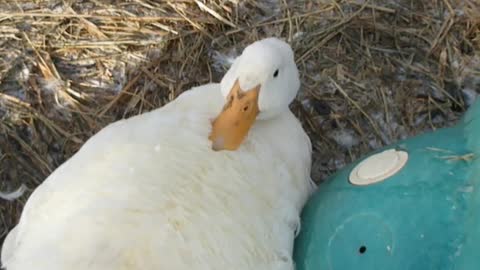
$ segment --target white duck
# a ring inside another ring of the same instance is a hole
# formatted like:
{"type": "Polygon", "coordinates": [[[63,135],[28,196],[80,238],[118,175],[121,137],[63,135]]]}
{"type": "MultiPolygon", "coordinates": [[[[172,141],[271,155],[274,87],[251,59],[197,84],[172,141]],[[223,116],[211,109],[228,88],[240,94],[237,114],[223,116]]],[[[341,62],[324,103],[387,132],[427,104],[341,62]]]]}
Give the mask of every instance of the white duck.
{"type": "Polygon", "coordinates": [[[4,243],[1,259],[6,270],[28,270],[37,269],[60,270],[156,270],[160,269],[189,270],[207,270],[293,269],[292,250],[295,233],[299,228],[299,214],[306,200],[315,187],[310,178],[311,146],[309,139],[288,106],[295,97],[300,85],[293,53],[289,45],[275,38],[269,38],[250,44],[235,61],[220,83],[213,83],[191,89],[160,109],[111,124],[87,141],[79,151],[55,171],[36,189],[27,202],[18,225],[10,233],[4,243]]]}

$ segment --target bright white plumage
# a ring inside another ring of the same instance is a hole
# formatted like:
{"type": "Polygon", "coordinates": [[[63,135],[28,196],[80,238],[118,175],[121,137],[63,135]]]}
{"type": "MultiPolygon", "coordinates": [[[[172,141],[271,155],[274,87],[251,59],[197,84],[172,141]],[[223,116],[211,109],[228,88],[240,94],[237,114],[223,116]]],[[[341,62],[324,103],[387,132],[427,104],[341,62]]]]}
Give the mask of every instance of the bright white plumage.
{"type": "Polygon", "coordinates": [[[36,189],[27,202],[18,225],[9,234],[2,250],[2,264],[8,270],[48,269],[53,270],[153,270],[164,269],[187,270],[246,269],[293,270],[291,256],[295,231],[299,228],[299,212],[315,187],[310,179],[311,145],[300,124],[288,108],[299,87],[297,72],[290,47],[285,43],[276,39],[265,39],[252,44],[241,54],[220,84],[210,84],[191,89],[160,109],[111,124],[87,141],[80,151],[57,169],[36,189]],[[214,151],[209,136],[212,131],[211,119],[215,118],[223,108],[230,90],[238,79],[241,90],[260,85],[258,96],[258,116],[236,151],[214,151]]]}

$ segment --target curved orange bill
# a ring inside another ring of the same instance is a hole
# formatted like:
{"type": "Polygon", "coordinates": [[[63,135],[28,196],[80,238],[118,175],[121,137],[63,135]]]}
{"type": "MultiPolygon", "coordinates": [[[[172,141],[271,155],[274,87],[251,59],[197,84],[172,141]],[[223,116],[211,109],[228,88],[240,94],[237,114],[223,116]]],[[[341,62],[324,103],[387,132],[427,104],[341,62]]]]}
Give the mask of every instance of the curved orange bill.
{"type": "Polygon", "coordinates": [[[240,146],[254,122],[259,112],[258,103],[258,98],[260,87],[259,85],[249,90],[244,92],[240,87],[237,79],[227,98],[227,102],[224,106],[221,112],[212,122],[212,130],[208,138],[212,141],[212,149],[216,151],[223,150],[236,150],[240,146]]]}

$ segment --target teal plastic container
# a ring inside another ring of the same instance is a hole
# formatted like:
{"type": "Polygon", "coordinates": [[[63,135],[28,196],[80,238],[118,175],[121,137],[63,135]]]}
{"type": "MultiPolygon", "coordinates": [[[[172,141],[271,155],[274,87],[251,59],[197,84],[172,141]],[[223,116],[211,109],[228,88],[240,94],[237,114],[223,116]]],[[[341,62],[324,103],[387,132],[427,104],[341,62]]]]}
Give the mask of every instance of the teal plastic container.
{"type": "Polygon", "coordinates": [[[297,270],[404,270],[480,270],[480,158],[480,101],[476,101],[456,127],[442,129],[402,141],[374,152],[349,165],[321,184],[315,194],[309,200],[302,211],[302,228],[295,242],[294,255],[297,270]],[[395,174],[382,181],[367,185],[355,185],[350,182],[349,177],[352,170],[361,162],[371,156],[388,149],[397,149],[408,153],[408,159],[404,167],[395,174]]]}

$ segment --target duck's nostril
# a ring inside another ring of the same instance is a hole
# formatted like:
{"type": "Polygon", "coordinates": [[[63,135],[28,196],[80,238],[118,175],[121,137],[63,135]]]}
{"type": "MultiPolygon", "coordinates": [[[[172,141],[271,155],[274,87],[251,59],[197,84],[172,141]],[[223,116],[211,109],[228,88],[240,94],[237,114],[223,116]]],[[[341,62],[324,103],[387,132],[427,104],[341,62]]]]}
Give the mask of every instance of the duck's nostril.
{"type": "Polygon", "coordinates": [[[360,254],[364,254],[365,253],[367,249],[366,246],[362,246],[359,248],[359,252],[360,254]]]}

